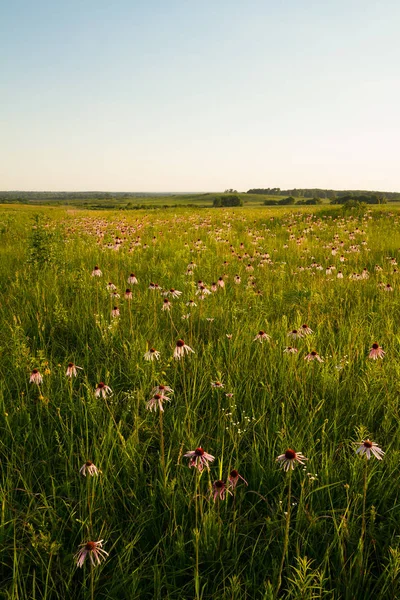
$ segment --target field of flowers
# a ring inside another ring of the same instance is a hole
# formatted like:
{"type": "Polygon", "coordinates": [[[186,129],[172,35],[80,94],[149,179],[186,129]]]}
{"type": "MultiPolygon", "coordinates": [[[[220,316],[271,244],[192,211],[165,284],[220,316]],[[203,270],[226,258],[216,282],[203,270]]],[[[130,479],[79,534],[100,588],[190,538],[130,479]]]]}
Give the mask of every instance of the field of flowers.
{"type": "Polygon", "coordinates": [[[400,360],[400,213],[393,207],[354,214],[336,208],[296,209],[256,208],[115,212],[4,206],[0,209],[0,502],[0,597],[8,600],[81,599],[213,599],[400,599],[399,380],[400,360]]]}

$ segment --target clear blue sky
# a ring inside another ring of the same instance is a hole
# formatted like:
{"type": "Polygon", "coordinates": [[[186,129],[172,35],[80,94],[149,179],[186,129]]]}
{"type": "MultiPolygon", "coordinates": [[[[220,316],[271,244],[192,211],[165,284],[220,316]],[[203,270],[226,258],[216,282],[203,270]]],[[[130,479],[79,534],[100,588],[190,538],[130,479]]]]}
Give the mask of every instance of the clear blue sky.
{"type": "Polygon", "coordinates": [[[344,189],[400,190],[400,2],[396,0],[201,0],[113,0],[35,0],[12,0],[0,5],[0,190],[216,191],[231,187],[243,191],[251,187],[322,187],[344,189]]]}

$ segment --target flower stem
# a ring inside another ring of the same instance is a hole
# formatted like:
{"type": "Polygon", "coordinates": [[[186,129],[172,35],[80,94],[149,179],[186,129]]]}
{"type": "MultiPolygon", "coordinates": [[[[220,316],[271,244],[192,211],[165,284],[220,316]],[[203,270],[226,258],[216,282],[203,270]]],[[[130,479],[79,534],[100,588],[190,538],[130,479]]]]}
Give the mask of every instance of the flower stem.
{"type": "Polygon", "coordinates": [[[276,591],[276,596],[277,598],[281,586],[282,580],[282,575],[285,562],[285,559],[287,559],[289,540],[290,523],[291,513],[291,489],[292,475],[292,471],[290,468],[288,475],[289,479],[288,490],[288,499],[286,517],[284,544],[281,562],[279,571],[278,580],[276,591]]]}

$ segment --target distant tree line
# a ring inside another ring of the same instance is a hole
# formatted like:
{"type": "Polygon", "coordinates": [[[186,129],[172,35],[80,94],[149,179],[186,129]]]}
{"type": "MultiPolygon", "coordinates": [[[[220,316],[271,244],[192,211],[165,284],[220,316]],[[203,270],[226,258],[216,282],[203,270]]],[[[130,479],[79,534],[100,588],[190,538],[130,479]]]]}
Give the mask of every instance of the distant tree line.
{"type": "Polygon", "coordinates": [[[238,195],[230,194],[229,195],[219,196],[215,197],[213,203],[213,207],[226,207],[243,206],[243,201],[238,195]]]}
{"type": "Polygon", "coordinates": [[[292,205],[317,205],[322,204],[322,200],[319,198],[300,199],[296,200],[293,196],[289,196],[280,200],[272,199],[266,199],[263,204],[267,206],[292,205]]]}
{"type": "MultiPolygon", "coordinates": [[[[400,192],[386,192],[376,191],[354,190],[338,190],[314,188],[296,189],[289,189],[283,190],[276,188],[254,188],[247,191],[248,194],[254,194],[280,196],[311,199],[316,198],[334,200],[345,197],[351,196],[352,198],[357,197],[375,197],[388,200],[386,201],[400,201],[400,192]]],[[[376,202],[367,202],[371,204],[376,202]]]]}

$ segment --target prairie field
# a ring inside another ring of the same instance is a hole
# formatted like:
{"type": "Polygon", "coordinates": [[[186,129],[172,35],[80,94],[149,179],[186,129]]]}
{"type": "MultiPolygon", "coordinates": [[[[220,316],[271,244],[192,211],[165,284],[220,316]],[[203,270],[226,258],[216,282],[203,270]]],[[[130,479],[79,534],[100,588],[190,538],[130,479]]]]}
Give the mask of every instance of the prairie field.
{"type": "Polygon", "coordinates": [[[400,337],[400,211],[392,206],[354,211],[338,207],[298,208],[176,209],[144,211],[85,211],[74,207],[0,206],[0,501],[0,597],[9,600],[91,599],[164,600],[380,599],[400,598],[400,417],[399,413],[400,337]]]}

